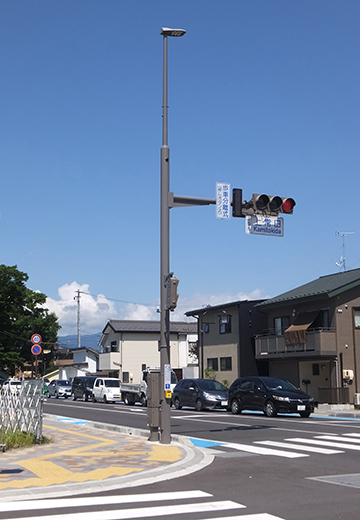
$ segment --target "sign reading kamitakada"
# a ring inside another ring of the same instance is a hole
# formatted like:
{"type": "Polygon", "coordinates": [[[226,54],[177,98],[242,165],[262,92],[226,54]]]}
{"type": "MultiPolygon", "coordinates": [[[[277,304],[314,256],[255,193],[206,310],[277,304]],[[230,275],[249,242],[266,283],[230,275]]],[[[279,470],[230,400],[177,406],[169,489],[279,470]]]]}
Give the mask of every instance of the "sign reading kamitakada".
{"type": "Polygon", "coordinates": [[[247,215],[245,222],[245,232],[248,234],[265,235],[269,236],[282,237],[284,236],[284,219],[281,217],[276,217],[256,215],[247,215]]]}

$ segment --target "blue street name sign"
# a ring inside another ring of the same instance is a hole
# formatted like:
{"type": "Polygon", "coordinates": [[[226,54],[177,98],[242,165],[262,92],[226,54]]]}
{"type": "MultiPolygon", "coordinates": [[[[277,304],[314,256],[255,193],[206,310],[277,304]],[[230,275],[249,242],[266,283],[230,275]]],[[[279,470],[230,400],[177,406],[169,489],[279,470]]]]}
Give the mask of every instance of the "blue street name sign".
{"type": "Polygon", "coordinates": [[[265,235],[269,236],[280,237],[284,237],[284,219],[281,217],[266,216],[258,215],[247,215],[245,221],[245,230],[247,234],[265,235]]]}

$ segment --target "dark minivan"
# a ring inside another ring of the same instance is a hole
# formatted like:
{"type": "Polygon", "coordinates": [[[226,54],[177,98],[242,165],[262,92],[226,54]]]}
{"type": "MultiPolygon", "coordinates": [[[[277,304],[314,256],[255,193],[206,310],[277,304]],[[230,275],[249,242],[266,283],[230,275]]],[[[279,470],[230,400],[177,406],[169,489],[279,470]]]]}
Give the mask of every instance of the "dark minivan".
{"type": "Polygon", "coordinates": [[[93,395],[93,389],[94,383],[97,378],[96,376],[79,376],[75,377],[72,383],[72,392],[73,400],[80,398],[82,398],[86,401],[91,400],[93,395]]]}
{"type": "Polygon", "coordinates": [[[244,410],[254,410],[263,411],[266,416],[273,417],[280,413],[297,413],[302,417],[309,417],[314,410],[314,399],[301,390],[297,388],[289,382],[275,377],[260,377],[250,376],[236,379],[232,384],[229,390],[229,410],[234,414],[240,413],[244,410]]]}
{"type": "Polygon", "coordinates": [[[198,411],[206,409],[227,408],[228,404],[228,389],[218,381],[206,379],[183,379],[174,387],[172,399],[176,409],[180,409],[184,406],[194,407],[198,411]]]}

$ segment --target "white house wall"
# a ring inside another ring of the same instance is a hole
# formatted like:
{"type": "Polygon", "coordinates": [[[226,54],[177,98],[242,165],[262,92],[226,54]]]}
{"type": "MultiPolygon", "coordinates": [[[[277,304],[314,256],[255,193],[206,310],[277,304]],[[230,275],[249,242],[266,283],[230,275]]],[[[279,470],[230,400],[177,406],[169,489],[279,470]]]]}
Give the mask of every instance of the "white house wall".
{"type": "MultiPolygon", "coordinates": [[[[130,380],[135,383],[139,383],[142,375],[142,366],[160,367],[160,362],[159,341],[160,335],[157,333],[148,333],[134,332],[114,333],[113,331],[107,330],[108,335],[106,341],[104,350],[110,347],[112,342],[116,342],[116,347],[119,352],[120,363],[122,364],[120,376],[123,380],[122,372],[128,372],[130,380]]],[[[182,368],[187,366],[189,361],[188,356],[188,340],[186,334],[180,334],[178,339],[178,334],[170,334],[170,363],[173,368],[182,368]]],[[[100,366],[101,370],[110,369],[114,367],[105,367],[105,362],[109,354],[100,354],[100,366]]],[[[193,341],[197,340],[197,335],[192,335],[188,338],[194,338],[193,341]]]]}

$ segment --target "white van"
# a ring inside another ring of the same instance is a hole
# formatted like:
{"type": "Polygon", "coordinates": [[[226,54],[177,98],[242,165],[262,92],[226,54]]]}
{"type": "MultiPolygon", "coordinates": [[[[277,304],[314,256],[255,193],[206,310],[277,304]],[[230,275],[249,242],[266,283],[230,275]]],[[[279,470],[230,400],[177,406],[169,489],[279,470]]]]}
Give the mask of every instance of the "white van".
{"type": "Polygon", "coordinates": [[[121,389],[120,387],[121,383],[121,379],[112,378],[100,377],[95,380],[92,392],[92,401],[95,402],[99,400],[105,403],[110,402],[121,401],[121,389]]]}
{"type": "Polygon", "coordinates": [[[4,393],[7,392],[12,394],[19,395],[21,390],[22,382],[18,380],[9,380],[11,379],[7,380],[3,383],[2,389],[4,393]]]}

